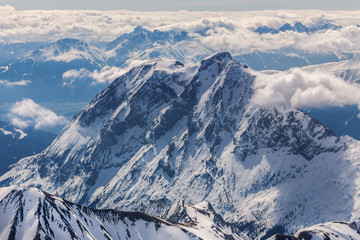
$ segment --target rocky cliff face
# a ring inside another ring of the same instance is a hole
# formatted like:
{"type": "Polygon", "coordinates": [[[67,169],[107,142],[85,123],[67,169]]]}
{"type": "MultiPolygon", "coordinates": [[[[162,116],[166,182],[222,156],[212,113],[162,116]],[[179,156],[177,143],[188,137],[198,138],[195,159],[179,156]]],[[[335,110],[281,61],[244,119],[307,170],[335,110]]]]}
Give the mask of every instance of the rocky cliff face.
{"type": "Polygon", "coordinates": [[[174,61],[156,61],[140,65],[114,81],[110,86],[101,93],[68,124],[50,147],[38,155],[21,160],[14,168],[0,178],[1,184],[21,184],[27,186],[35,186],[73,201],[101,208],[114,208],[145,211],[160,216],[174,203],[182,199],[186,202],[195,204],[207,200],[228,221],[235,222],[240,229],[251,233],[253,237],[268,236],[276,229],[284,231],[295,231],[301,226],[337,219],[342,220],[351,220],[360,209],[353,201],[359,189],[357,178],[359,172],[357,162],[360,157],[357,142],[347,138],[338,138],[327,128],[309,116],[297,110],[278,108],[266,109],[251,104],[254,77],[247,71],[247,67],[232,59],[229,53],[218,53],[202,61],[201,66],[195,69],[174,61]]]}

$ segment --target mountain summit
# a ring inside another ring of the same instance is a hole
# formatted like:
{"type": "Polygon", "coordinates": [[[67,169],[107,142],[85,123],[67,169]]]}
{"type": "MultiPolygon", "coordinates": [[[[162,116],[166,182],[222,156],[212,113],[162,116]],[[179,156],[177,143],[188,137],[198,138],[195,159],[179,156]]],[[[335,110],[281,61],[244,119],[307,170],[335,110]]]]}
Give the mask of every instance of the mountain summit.
{"type": "Polygon", "coordinates": [[[183,200],[187,203],[197,204],[206,200],[227,220],[237,224],[239,228],[255,237],[268,236],[276,230],[293,232],[301,227],[335,219],[350,220],[358,215],[360,207],[354,202],[360,188],[357,180],[360,155],[358,142],[349,138],[338,138],[327,128],[314,119],[300,111],[281,108],[263,108],[251,104],[255,79],[246,66],[232,59],[229,53],[217,53],[203,60],[200,67],[187,67],[176,61],[151,61],[135,67],[117,79],[78,114],[73,119],[50,146],[40,154],[23,159],[0,178],[1,185],[18,184],[37,187],[73,201],[101,208],[115,208],[131,210],[142,210],[159,216],[164,214],[176,202],[183,200]]]}

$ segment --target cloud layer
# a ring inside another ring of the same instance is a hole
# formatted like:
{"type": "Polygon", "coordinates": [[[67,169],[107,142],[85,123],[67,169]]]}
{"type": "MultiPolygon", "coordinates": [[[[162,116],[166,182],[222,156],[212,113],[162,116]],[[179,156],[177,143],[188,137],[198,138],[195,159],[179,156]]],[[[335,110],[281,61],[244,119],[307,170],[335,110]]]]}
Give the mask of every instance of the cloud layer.
{"type": "Polygon", "coordinates": [[[155,29],[180,31],[184,30],[195,36],[204,44],[217,50],[223,50],[235,52],[244,52],[256,49],[264,50],[285,47],[296,47],[304,50],[317,51],[351,51],[358,48],[358,43],[360,39],[360,28],[356,26],[360,21],[360,11],[320,11],[316,10],[300,11],[271,11],[237,12],[190,12],[186,11],[170,12],[141,12],[120,10],[116,11],[68,10],[42,10],[18,11],[10,6],[0,6],[0,42],[47,41],[53,41],[67,37],[76,38],[87,41],[110,41],[122,34],[132,31],[136,26],[140,25],[151,30],[155,29]],[[327,23],[331,23],[343,26],[343,28],[335,31],[319,32],[314,34],[298,33],[289,31],[274,35],[267,34],[260,35],[252,31],[262,25],[278,28],[285,23],[293,24],[299,21],[310,27],[327,23]],[[202,36],[197,33],[206,33],[210,36],[202,36]]]}
{"type": "Polygon", "coordinates": [[[17,102],[11,107],[9,111],[8,116],[10,118],[10,122],[15,126],[21,128],[26,128],[33,125],[36,129],[50,127],[54,127],[54,126],[66,124],[67,120],[64,116],[59,116],[50,110],[43,107],[36,103],[30,99],[24,99],[21,101],[17,102]]]}
{"type": "Polygon", "coordinates": [[[326,106],[333,106],[356,105],[360,108],[360,85],[347,82],[342,79],[335,76],[333,74],[317,71],[310,72],[299,69],[293,69],[287,72],[279,72],[272,74],[257,73],[257,75],[254,86],[255,90],[255,94],[252,99],[252,103],[258,105],[266,107],[281,106],[288,108],[320,108],[326,106]]]}

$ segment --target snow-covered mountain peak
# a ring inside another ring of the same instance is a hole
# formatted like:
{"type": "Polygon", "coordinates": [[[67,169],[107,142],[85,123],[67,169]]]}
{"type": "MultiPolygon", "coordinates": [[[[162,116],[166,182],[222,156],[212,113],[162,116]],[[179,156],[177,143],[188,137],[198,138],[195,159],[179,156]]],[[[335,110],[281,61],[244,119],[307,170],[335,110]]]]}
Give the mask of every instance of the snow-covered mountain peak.
{"type": "Polygon", "coordinates": [[[132,50],[130,49],[136,47],[140,47],[143,45],[150,45],[156,43],[162,44],[166,43],[170,43],[174,44],[181,41],[189,39],[187,32],[183,32],[179,33],[172,31],[161,31],[156,29],[152,31],[150,31],[141,26],[137,26],[132,32],[123,34],[111,42],[107,44],[106,48],[109,50],[117,48],[117,52],[121,49],[132,50]]]}
{"type": "MultiPolygon", "coordinates": [[[[185,67],[181,62],[170,60],[156,60],[149,61],[133,68],[127,73],[113,81],[108,88],[101,93],[80,113],[79,120],[82,126],[88,126],[91,121],[96,119],[97,116],[101,117],[107,117],[106,112],[112,112],[111,120],[118,116],[118,121],[122,122],[126,117],[140,117],[140,109],[149,112],[158,105],[167,104],[180,93],[188,82],[190,77],[195,74],[194,68],[185,67]],[[131,110],[131,106],[136,107],[137,110],[131,110]],[[131,115],[136,114],[136,116],[131,115]]],[[[140,121],[133,119],[134,121],[127,120],[132,124],[140,121]]]]}
{"type": "Polygon", "coordinates": [[[135,67],[114,81],[70,122],[49,148],[37,155],[22,160],[0,178],[1,184],[22,184],[26,186],[36,186],[74,201],[97,207],[148,211],[160,215],[173,204],[170,216],[187,216],[192,219],[201,217],[201,212],[205,209],[212,213],[210,204],[195,205],[205,201],[211,202],[213,209],[222,214],[227,221],[237,222],[239,227],[247,231],[253,230],[253,236],[265,236],[267,229],[281,225],[285,229],[293,230],[304,224],[313,224],[316,219],[309,217],[309,213],[316,212],[316,217],[324,222],[329,220],[329,215],[321,212],[330,207],[342,217],[348,219],[352,217],[348,209],[355,207],[352,202],[338,197],[350,189],[360,189],[341,176],[350,174],[347,169],[354,169],[360,154],[356,147],[356,143],[344,138],[338,138],[327,128],[311,117],[297,110],[278,108],[263,108],[252,105],[250,101],[254,91],[253,86],[255,76],[242,64],[232,59],[229,53],[218,53],[202,61],[201,66],[194,71],[178,62],[158,61],[148,62],[135,67]],[[315,192],[320,192],[318,196],[325,197],[328,201],[306,202],[302,198],[311,198],[315,192]],[[291,214],[294,206],[300,206],[297,214],[291,214]],[[318,184],[310,185],[311,180],[318,184]]]}
{"type": "Polygon", "coordinates": [[[60,52],[66,52],[72,49],[84,51],[89,48],[89,45],[85,42],[78,39],[65,38],[63,39],[58,40],[54,43],[54,47],[55,45],[59,51],[60,52]]]}
{"type": "Polygon", "coordinates": [[[141,32],[150,33],[150,31],[140,25],[138,25],[134,28],[133,33],[136,34],[141,32]]]}
{"type": "Polygon", "coordinates": [[[198,41],[188,36],[187,32],[165,31],[156,30],[150,31],[142,27],[136,27],[133,32],[125,33],[106,45],[107,53],[109,57],[108,63],[119,66],[128,63],[129,59],[136,60],[163,59],[175,59],[185,63],[201,61],[204,57],[208,56],[213,52],[198,41]]]}
{"type": "Polygon", "coordinates": [[[206,58],[201,62],[201,66],[200,69],[205,68],[206,68],[210,65],[211,65],[216,62],[217,63],[220,65],[223,65],[232,60],[233,60],[230,53],[228,52],[219,52],[211,55],[206,58]]]}
{"type": "Polygon", "coordinates": [[[104,65],[107,57],[103,51],[81,40],[68,38],[57,40],[57,41],[49,45],[41,47],[35,50],[28,52],[20,61],[26,63],[24,62],[31,60],[37,62],[45,62],[49,61],[62,62],[69,62],[83,59],[96,64],[100,66],[104,65]]]}

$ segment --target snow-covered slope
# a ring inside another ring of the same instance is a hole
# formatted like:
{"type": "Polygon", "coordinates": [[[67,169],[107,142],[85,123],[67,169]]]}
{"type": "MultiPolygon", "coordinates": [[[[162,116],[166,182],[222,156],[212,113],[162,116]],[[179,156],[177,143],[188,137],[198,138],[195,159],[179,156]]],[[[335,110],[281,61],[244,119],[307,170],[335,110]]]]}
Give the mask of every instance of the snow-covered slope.
{"type": "Polygon", "coordinates": [[[349,240],[360,239],[360,224],[358,221],[348,222],[343,222],[335,221],[333,222],[329,222],[322,224],[318,224],[299,231],[293,235],[288,235],[276,234],[268,240],[308,240],[312,239],[317,240],[349,240]]]}
{"type": "Polygon", "coordinates": [[[360,81],[360,55],[356,54],[353,58],[346,60],[345,60],[338,62],[333,62],[320,64],[304,67],[303,69],[307,71],[320,71],[332,73],[341,78],[342,78],[347,81],[354,83],[359,83],[360,81]]]}
{"type": "Polygon", "coordinates": [[[97,48],[83,41],[76,39],[64,38],[66,39],[61,39],[50,45],[38,48],[38,49],[31,51],[23,57],[22,62],[27,61],[31,59],[35,62],[44,62],[48,61],[63,62],[70,62],[75,60],[79,60],[83,59],[89,61],[90,63],[97,64],[103,66],[106,60],[106,56],[104,52],[97,48]]]}
{"type": "Polygon", "coordinates": [[[251,239],[230,224],[224,221],[224,219],[218,214],[215,211],[210,203],[206,201],[200,203],[196,205],[187,205],[182,199],[168,208],[163,215],[162,218],[174,222],[182,224],[182,228],[186,229],[202,239],[233,239],[230,237],[235,237],[235,239],[241,238],[242,239],[251,239]]]}
{"type": "Polygon", "coordinates": [[[298,49],[292,48],[284,48],[284,49],[261,51],[259,50],[255,50],[249,53],[240,54],[234,56],[234,59],[247,64],[251,68],[258,71],[267,70],[278,70],[282,71],[287,70],[291,68],[308,66],[316,64],[331,63],[336,63],[342,60],[351,58],[353,56],[350,54],[341,54],[332,52],[318,53],[303,51],[298,49]]]}
{"type": "Polygon", "coordinates": [[[168,221],[139,212],[126,212],[111,210],[97,210],[72,203],[63,199],[34,188],[9,187],[0,189],[0,211],[1,215],[0,228],[0,239],[30,239],[39,240],[44,239],[48,240],[53,239],[92,239],[96,240],[105,239],[125,239],[129,240],[134,239],[151,239],[163,240],[171,239],[178,240],[197,239],[222,240],[229,239],[238,240],[249,239],[244,236],[244,239],[225,222],[216,222],[212,217],[215,213],[212,211],[207,213],[207,209],[190,207],[194,216],[192,222],[188,224],[184,224],[172,221],[168,221]],[[226,230],[226,234],[222,233],[226,230]]]}
{"type": "Polygon", "coordinates": [[[350,220],[359,216],[360,207],[354,199],[360,193],[359,174],[360,144],[351,138],[337,138],[332,131],[301,111],[276,108],[267,109],[251,105],[250,100],[253,95],[254,76],[248,73],[247,67],[232,59],[229,53],[219,53],[203,60],[199,69],[188,68],[179,62],[157,61],[137,66],[116,80],[101,93],[70,122],[49,148],[35,156],[23,159],[8,172],[0,178],[1,184],[20,184],[26,186],[35,186],[73,201],[89,204],[95,207],[140,210],[161,216],[167,208],[181,199],[188,203],[196,204],[207,200],[228,221],[236,223],[238,227],[258,237],[280,228],[288,232],[293,232],[301,227],[332,220],[350,220]]]}

